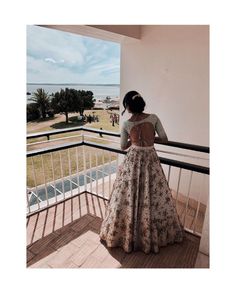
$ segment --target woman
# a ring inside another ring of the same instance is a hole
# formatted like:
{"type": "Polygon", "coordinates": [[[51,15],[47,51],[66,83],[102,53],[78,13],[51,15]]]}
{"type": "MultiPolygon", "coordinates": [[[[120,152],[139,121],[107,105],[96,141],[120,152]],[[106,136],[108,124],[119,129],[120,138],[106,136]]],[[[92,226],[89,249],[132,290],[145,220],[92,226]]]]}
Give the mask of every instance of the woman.
{"type": "Polygon", "coordinates": [[[123,162],[120,167],[106,208],[105,217],[101,225],[100,236],[101,242],[106,242],[107,247],[122,247],[126,253],[136,250],[140,250],[146,253],[152,252],[159,253],[159,247],[164,246],[170,243],[181,242],[184,236],[184,230],[181,224],[174,204],[169,186],[163,171],[157,154],[154,147],[154,143],[169,141],[158,117],[154,114],[150,114],[144,113],[145,103],[143,99],[139,93],[135,91],[130,91],[125,96],[123,101],[124,109],[122,116],[126,109],[132,114],[131,118],[123,123],[121,134],[121,149],[129,149],[123,162]],[[154,136],[156,131],[159,137],[154,136]]]}

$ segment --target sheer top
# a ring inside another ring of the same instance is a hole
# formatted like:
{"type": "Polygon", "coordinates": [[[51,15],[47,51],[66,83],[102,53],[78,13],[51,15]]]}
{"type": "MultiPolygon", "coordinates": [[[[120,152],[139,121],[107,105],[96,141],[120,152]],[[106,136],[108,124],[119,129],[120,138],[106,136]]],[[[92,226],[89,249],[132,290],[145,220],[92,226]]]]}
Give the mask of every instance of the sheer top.
{"type": "Polygon", "coordinates": [[[156,114],[149,114],[143,119],[135,121],[131,122],[133,121],[126,120],[123,124],[121,131],[121,149],[125,149],[127,148],[128,140],[129,138],[131,140],[131,144],[139,146],[151,146],[154,144],[155,136],[155,132],[157,132],[158,136],[162,139],[167,139],[167,136],[160,120],[156,114]]]}

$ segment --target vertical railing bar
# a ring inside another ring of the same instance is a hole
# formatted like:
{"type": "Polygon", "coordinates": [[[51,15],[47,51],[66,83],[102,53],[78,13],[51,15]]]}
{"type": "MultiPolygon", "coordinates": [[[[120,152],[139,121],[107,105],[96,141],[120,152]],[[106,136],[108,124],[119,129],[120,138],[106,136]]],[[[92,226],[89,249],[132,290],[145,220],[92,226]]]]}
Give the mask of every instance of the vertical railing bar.
{"type": "Polygon", "coordinates": [[[71,160],[70,153],[70,149],[68,149],[68,157],[69,171],[69,178],[70,186],[71,196],[73,196],[72,188],[71,175],[72,174],[71,167],[71,160]]]}
{"type": "Polygon", "coordinates": [[[31,213],[30,205],[29,196],[29,192],[27,188],[26,191],[26,196],[28,209],[28,213],[31,213]]]}
{"type": "Polygon", "coordinates": [[[182,168],[180,168],[179,171],[178,179],[177,190],[175,202],[177,204],[179,192],[180,179],[181,179],[182,168]]]}
{"type": "Polygon", "coordinates": [[[78,191],[78,195],[80,193],[80,189],[79,176],[79,168],[78,153],[78,147],[76,147],[76,163],[77,177],[78,191]]]}
{"type": "Polygon", "coordinates": [[[90,175],[90,191],[92,194],[92,163],[91,159],[92,155],[91,150],[89,150],[89,161],[90,175]]]}
{"type": "Polygon", "coordinates": [[[102,150],[102,164],[103,162],[102,167],[102,173],[103,175],[102,180],[102,195],[104,198],[104,150],[102,150]]]}
{"type": "Polygon", "coordinates": [[[110,197],[111,189],[111,152],[109,152],[109,195],[110,197]]]}
{"type": "Polygon", "coordinates": [[[198,203],[196,212],[193,223],[193,233],[195,233],[196,229],[196,222],[198,215],[200,207],[200,201],[199,201],[202,194],[202,190],[204,185],[205,176],[206,175],[202,174],[203,179],[202,180],[202,185],[200,187],[197,201],[198,203]]]}
{"type": "Polygon", "coordinates": [[[40,209],[39,201],[38,197],[39,199],[38,194],[38,188],[36,178],[35,169],[34,164],[33,157],[31,157],[31,160],[33,171],[34,180],[36,192],[36,198],[38,206],[38,209],[40,209]]]}
{"type": "Polygon", "coordinates": [[[45,172],[45,168],[43,159],[43,155],[41,153],[41,159],[43,171],[44,182],[46,194],[47,206],[49,205],[48,195],[47,188],[46,179],[45,172]]]}
{"type": "Polygon", "coordinates": [[[98,167],[97,169],[98,165],[98,159],[97,150],[96,152],[96,193],[98,196],[98,167]]]}
{"type": "Polygon", "coordinates": [[[192,179],[193,171],[191,171],[189,184],[187,196],[187,200],[185,208],[184,219],[183,224],[185,228],[185,223],[186,219],[187,209],[189,202],[189,197],[191,186],[192,179]]]}
{"type": "Polygon", "coordinates": [[[57,198],[56,181],[55,183],[54,165],[53,162],[53,155],[54,154],[50,153],[51,157],[52,172],[53,177],[54,189],[54,190],[56,202],[58,201],[57,198]]]}
{"type": "Polygon", "coordinates": [[[60,166],[61,174],[62,182],[63,196],[64,200],[65,198],[65,191],[64,184],[65,186],[64,182],[64,178],[63,167],[62,162],[61,151],[59,151],[60,166]]]}
{"type": "Polygon", "coordinates": [[[169,185],[170,178],[171,166],[169,164],[168,173],[168,183],[169,185]]]}
{"type": "Polygon", "coordinates": [[[85,179],[84,177],[84,183],[85,191],[87,191],[87,177],[86,162],[86,157],[85,150],[85,146],[84,145],[82,146],[83,150],[83,155],[84,169],[84,175],[85,179]]]}

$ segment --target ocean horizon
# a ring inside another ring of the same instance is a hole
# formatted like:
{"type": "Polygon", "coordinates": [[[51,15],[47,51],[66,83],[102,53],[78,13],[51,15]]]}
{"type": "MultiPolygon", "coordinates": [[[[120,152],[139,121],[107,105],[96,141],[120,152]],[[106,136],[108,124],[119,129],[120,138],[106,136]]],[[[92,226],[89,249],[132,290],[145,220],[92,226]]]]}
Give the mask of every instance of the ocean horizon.
{"type": "Polygon", "coordinates": [[[112,98],[119,98],[120,96],[120,84],[100,84],[78,83],[27,83],[27,93],[30,93],[30,95],[26,95],[27,97],[27,103],[31,103],[30,99],[32,96],[33,92],[34,92],[39,88],[43,88],[49,95],[58,91],[60,91],[60,89],[71,88],[78,90],[92,91],[96,100],[104,99],[108,96],[112,98]]]}

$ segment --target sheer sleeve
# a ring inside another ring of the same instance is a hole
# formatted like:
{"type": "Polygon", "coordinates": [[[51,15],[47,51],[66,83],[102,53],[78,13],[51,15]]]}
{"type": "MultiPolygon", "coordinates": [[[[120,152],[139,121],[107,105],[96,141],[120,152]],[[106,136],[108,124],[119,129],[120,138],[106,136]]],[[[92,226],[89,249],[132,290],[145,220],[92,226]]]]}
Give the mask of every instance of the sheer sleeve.
{"type": "Polygon", "coordinates": [[[126,149],[128,142],[128,136],[129,136],[127,131],[125,127],[125,124],[122,125],[121,134],[121,141],[120,146],[121,144],[121,149],[124,149],[122,150],[126,149]]]}
{"type": "Polygon", "coordinates": [[[166,133],[159,118],[157,118],[159,117],[155,115],[156,119],[155,126],[155,130],[160,138],[160,139],[167,140],[168,140],[166,133]]]}

